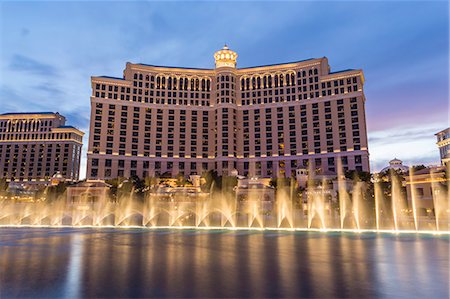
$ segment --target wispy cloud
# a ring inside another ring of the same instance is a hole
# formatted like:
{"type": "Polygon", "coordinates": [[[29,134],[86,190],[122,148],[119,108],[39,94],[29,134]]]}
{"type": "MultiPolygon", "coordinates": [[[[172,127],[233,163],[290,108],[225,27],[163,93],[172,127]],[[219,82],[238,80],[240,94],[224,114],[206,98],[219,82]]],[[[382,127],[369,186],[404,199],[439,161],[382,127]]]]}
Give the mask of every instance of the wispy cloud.
{"type": "Polygon", "coordinates": [[[51,66],[51,65],[40,62],[29,57],[24,56],[19,54],[17,54],[12,57],[9,67],[10,71],[22,71],[31,73],[36,75],[43,76],[56,76],[58,73],[55,67],[51,66]]]}
{"type": "Polygon", "coordinates": [[[43,92],[48,96],[53,98],[57,98],[61,97],[65,93],[63,90],[51,83],[47,82],[46,84],[42,84],[34,86],[34,89],[38,92],[43,92]]]}
{"type": "Polygon", "coordinates": [[[406,165],[425,164],[439,164],[439,153],[434,134],[443,129],[445,124],[441,123],[426,124],[420,123],[415,126],[403,127],[394,127],[386,130],[369,132],[369,146],[370,158],[372,166],[372,170],[377,171],[386,166],[391,159],[398,158],[404,161],[406,165]]]}

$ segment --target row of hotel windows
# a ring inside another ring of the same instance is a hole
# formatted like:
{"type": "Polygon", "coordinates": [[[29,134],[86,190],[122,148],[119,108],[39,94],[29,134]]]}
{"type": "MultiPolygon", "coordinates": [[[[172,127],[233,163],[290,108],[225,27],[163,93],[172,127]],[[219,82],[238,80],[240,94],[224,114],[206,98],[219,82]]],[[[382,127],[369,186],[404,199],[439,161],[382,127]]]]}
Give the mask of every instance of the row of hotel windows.
{"type": "Polygon", "coordinates": [[[53,175],[56,171],[60,171],[65,176],[70,169],[70,174],[71,178],[78,169],[77,163],[74,163],[71,168],[67,167],[73,162],[79,161],[81,146],[74,146],[71,151],[68,144],[64,144],[64,152],[61,154],[62,145],[58,144],[54,148],[50,143],[45,151],[45,145],[36,145],[22,145],[22,148],[17,145],[13,147],[10,145],[0,145],[0,160],[2,167],[4,177],[17,177],[22,178],[27,176],[30,177],[46,177],[53,175]]]}
{"type": "MultiPolygon", "coordinates": [[[[167,98],[169,99],[161,98],[155,98],[146,96],[144,97],[140,96],[120,95],[120,100],[123,100],[137,102],[141,102],[153,104],[159,104],[166,105],[164,104],[175,105],[206,106],[210,106],[210,94],[201,94],[202,100],[198,100],[200,95],[199,93],[191,93],[191,99],[175,99],[167,98]]],[[[118,94],[114,93],[114,94],[110,93],[106,94],[102,92],[103,93],[96,92],[94,96],[98,98],[113,99],[118,99],[118,94]]],[[[179,92],[181,98],[183,93],[179,92]]],[[[187,97],[187,93],[184,93],[184,96],[187,97]]],[[[165,96],[163,91],[161,96],[165,96]]],[[[175,93],[172,94],[176,97],[175,93]]]]}
{"type": "MultiPolygon", "coordinates": [[[[320,96],[320,92],[312,92],[295,95],[295,94],[284,96],[282,96],[283,92],[280,92],[280,96],[271,97],[273,91],[264,91],[264,96],[265,97],[261,98],[261,91],[253,91],[251,97],[249,92],[241,94],[241,105],[250,105],[274,103],[285,102],[298,101],[321,97],[320,96]],[[267,94],[269,95],[267,98],[267,94]]],[[[329,96],[354,92],[358,92],[358,85],[348,86],[346,92],[344,87],[340,88],[341,89],[336,88],[333,93],[331,89],[322,91],[322,97],[329,96]]],[[[276,89],[275,91],[275,95],[279,95],[276,89]]],[[[286,89],[288,95],[290,90],[291,89],[286,89]]]]}
{"type": "MultiPolygon", "coordinates": [[[[156,89],[172,89],[187,90],[189,86],[191,90],[195,90],[210,91],[211,78],[203,78],[173,77],[169,75],[146,75],[144,80],[143,74],[135,73],[133,77],[134,79],[134,86],[143,87],[143,82],[146,88],[154,88],[155,86],[154,82],[156,81],[156,89]]],[[[241,79],[241,86],[242,90],[250,88],[250,80],[254,90],[256,87],[261,88],[261,83],[263,83],[264,88],[272,86],[272,76],[274,83],[274,87],[283,86],[285,81],[287,85],[295,85],[295,72],[293,71],[286,74],[263,75],[265,76],[257,75],[253,75],[251,79],[247,77],[241,79]]],[[[217,82],[234,82],[234,76],[226,75],[216,77],[217,82]]],[[[318,82],[318,69],[312,69],[307,72],[309,76],[316,76],[316,82],[318,82]]],[[[297,78],[305,78],[307,75],[306,71],[297,71],[297,78]]],[[[301,80],[299,80],[298,84],[301,84],[301,80]]]]}
{"type": "MultiPolygon", "coordinates": [[[[312,167],[318,170],[322,170],[322,166],[327,166],[327,171],[336,172],[336,157],[329,157],[327,158],[318,158],[305,160],[273,161],[243,162],[244,175],[247,175],[250,168],[254,168],[257,174],[261,175],[261,169],[265,168],[269,176],[276,164],[279,169],[285,169],[287,162],[292,170],[301,167],[307,168],[310,163],[314,163],[312,167]]],[[[222,169],[227,169],[230,167],[237,168],[237,161],[207,162],[175,162],[169,161],[165,162],[159,161],[154,161],[154,167],[150,167],[150,161],[143,161],[139,164],[143,167],[143,177],[148,176],[148,170],[154,170],[157,176],[164,170],[168,172],[175,170],[175,166],[182,173],[186,170],[195,173],[210,170],[214,165],[214,169],[218,169],[220,162],[222,169]]],[[[125,160],[117,160],[117,177],[124,177],[125,168],[130,169],[130,176],[134,176],[138,175],[138,161],[134,160],[129,161],[129,165],[125,166],[125,160]]],[[[113,159],[104,159],[104,177],[112,177],[112,173],[113,159]]],[[[100,160],[94,157],[91,162],[92,166],[90,176],[94,178],[99,176],[99,168],[100,160]]],[[[354,155],[355,170],[359,171],[363,171],[361,155],[354,155]]],[[[344,171],[348,170],[348,156],[340,157],[344,171]]]]}
{"type": "Polygon", "coordinates": [[[171,90],[182,90],[211,91],[211,78],[203,78],[201,79],[197,78],[179,77],[181,78],[174,77],[159,75],[156,76],[152,75],[146,75],[145,82],[143,75],[135,73],[134,76],[134,86],[142,87],[145,85],[146,88],[166,89],[171,90]],[[156,80],[156,85],[154,84],[156,80]]]}
{"type": "MultiPolygon", "coordinates": [[[[348,86],[346,90],[344,87],[332,89],[324,90],[320,93],[319,91],[311,91],[316,89],[310,85],[310,92],[307,92],[306,86],[302,89],[299,88],[299,92],[305,92],[296,95],[294,90],[286,89],[287,95],[292,91],[293,95],[282,96],[284,93],[282,89],[278,93],[278,90],[275,90],[275,97],[272,96],[272,90],[264,91],[262,96],[262,91],[242,93],[241,96],[241,105],[263,104],[283,102],[298,101],[322,97],[349,93],[358,91],[358,85],[351,86],[348,86]]],[[[172,97],[176,97],[176,93],[168,93],[168,98],[159,98],[161,97],[165,97],[165,93],[156,92],[156,97],[153,97],[153,91],[150,91],[150,96],[133,96],[121,94],[120,96],[120,100],[157,104],[203,106],[210,106],[210,94],[191,93],[189,99],[185,99],[169,98],[172,97]]],[[[235,103],[235,92],[232,90],[221,90],[217,95],[216,103],[235,103]]],[[[114,99],[118,99],[118,93],[113,93],[95,92],[95,97],[99,98],[114,99]]],[[[180,92],[178,96],[187,98],[188,94],[180,92]]]]}
{"type": "MultiPolygon", "coordinates": [[[[139,118],[141,115],[141,109],[146,111],[145,117],[151,119],[151,111],[156,111],[158,119],[163,119],[162,113],[166,112],[170,115],[174,115],[177,110],[181,116],[186,115],[188,110],[160,109],[162,108],[149,108],[133,107],[134,118],[139,118]]],[[[351,105],[351,109],[357,109],[357,97],[336,100],[337,107],[337,111],[344,111],[344,100],[350,100],[351,105]]],[[[295,111],[295,106],[289,106],[285,107],[276,107],[276,112],[281,113],[287,111],[291,112],[295,111]]],[[[226,118],[228,111],[234,114],[239,110],[226,108],[222,108],[221,113],[222,117],[226,118]]],[[[129,105],[120,105],[116,107],[121,107],[121,117],[128,117],[127,113],[129,105]]],[[[104,106],[104,103],[96,103],[96,115],[102,115],[104,106]]],[[[108,114],[111,116],[115,116],[116,104],[108,104],[108,114]]],[[[331,113],[331,101],[325,101],[323,104],[325,113],[331,113]]],[[[253,111],[254,115],[259,115],[262,109],[253,109],[249,110],[242,110],[243,115],[248,115],[250,111],[253,111]]],[[[275,112],[275,108],[264,108],[265,115],[270,118],[271,113],[275,112]]],[[[310,107],[314,109],[312,114],[318,114],[319,103],[313,103],[310,107]]],[[[304,104],[299,106],[303,116],[308,106],[304,104]]],[[[197,110],[191,110],[190,112],[193,117],[195,117],[199,114],[197,110]]],[[[209,114],[209,111],[202,111],[202,115],[206,118],[209,114]]],[[[213,110],[216,112],[216,120],[217,118],[217,110],[213,110]]],[[[280,114],[276,114],[281,118],[280,114]]]]}
{"type": "Polygon", "coordinates": [[[82,140],[82,136],[72,133],[13,133],[9,132],[11,133],[6,133],[0,134],[0,140],[8,141],[17,140],[46,140],[50,139],[55,140],[67,140],[71,139],[75,140],[80,141],[82,140]]]}
{"type": "MultiPolygon", "coordinates": [[[[307,71],[297,71],[297,80],[296,80],[294,71],[285,74],[265,75],[254,75],[250,78],[245,75],[241,77],[241,90],[243,91],[248,90],[272,88],[273,87],[294,86],[296,82],[299,85],[316,82],[319,82],[318,72],[317,68],[309,71],[309,77],[307,81],[307,71]]],[[[200,79],[198,78],[184,78],[171,77],[167,77],[167,90],[177,89],[177,79],[178,81],[178,89],[183,90],[210,91],[210,85],[211,79],[207,78],[200,79]]],[[[155,88],[155,83],[142,82],[143,78],[142,74],[134,74],[134,78],[135,80],[133,84],[136,87],[155,88]]],[[[219,90],[219,82],[221,82],[221,88],[227,88],[230,86],[228,82],[234,82],[234,76],[227,75],[217,76],[217,87],[219,90]]],[[[156,89],[166,89],[166,77],[159,75],[156,78],[156,89]]],[[[335,87],[344,85],[344,79],[340,79],[338,80],[333,80],[335,87]]],[[[357,83],[357,76],[351,78],[347,78],[347,84],[357,83]]],[[[155,77],[147,75],[146,80],[150,82],[155,82],[155,77]]],[[[331,86],[331,82],[322,83],[322,88],[325,88],[325,84],[329,89],[331,86]]],[[[100,85],[101,84],[97,84],[95,89],[100,90],[100,85]]],[[[234,84],[231,84],[231,88],[234,88],[234,84]]],[[[112,91],[112,87],[109,87],[109,91],[112,91]]],[[[101,89],[105,90],[104,84],[101,89]]]]}
{"type": "Polygon", "coordinates": [[[13,120],[4,121],[0,122],[0,132],[34,132],[38,131],[39,132],[43,132],[48,131],[51,126],[52,128],[53,121],[51,120],[47,121],[46,119],[45,121],[39,120],[27,120],[23,119],[25,120],[11,121],[13,120]]]}
{"type": "MultiPolygon", "coordinates": [[[[275,75],[272,83],[272,76],[265,76],[261,79],[260,77],[252,78],[241,79],[241,91],[246,91],[263,89],[284,87],[295,86],[295,82],[296,83],[294,74],[288,75],[287,73],[286,77],[275,75]],[[286,81],[283,81],[285,77],[286,81]]],[[[323,89],[332,87],[332,81],[334,87],[343,86],[346,84],[349,85],[358,83],[358,77],[354,77],[345,79],[334,80],[321,83],[322,90],[323,89]]],[[[316,90],[320,88],[318,84],[319,80],[319,76],[309,77],[308,80],[306,78],[297,80],[298,91],[302,91],[302,85],[310,84],[315,87],[316,90]]],[[[307,86],[303,86],[303,89],[307,86]]]]}
{"type": "MultiPolygon", "coordinates": [[[[183,83],[179,90],[203,91],[207,93],[190,92],[190,100],[186,99],[163,99],[166,95],[164,91],[152,91],[156,86],[152,83],[134,81],[133,95],[131,95],[131,88],[127,87],[121,87],[120,99],[122,100],[161,104],[188,105],[194,105],[209,106],[209,101],[196,101],[192,99],[210,99],[210,88],[208,79],[191,79],[191,89],[187,89],[186,83],[188,80],[182,78],[178,80],[183,83]],[[148,89],[143,93],[143,86],[148,89]]],[[[357,77],[346,78],[347,88],[344,87],[344,79],[334,80],[334,90],[333,90],[331,81],[321,83],[322,89],[321,96],[319,90],[319,76],[309,78],[309,94],[307,86],[298,86],[299,95],[286,98],[264,99],[253,99],[251,103],[256,104],[299,100],[315,98],[322,96],[341,94],[358,90],[358,82],[357,77]],[[350,86],[353,82],[354,86],[350,86]]],[[[233,94],[227,90],[217,94],[217,103],[234,103],[234,83],[227,83],[230,81],[234,82],[234,77],[226,75],[218,81],[217,88],[227,89],[231,87],[233,94]],[[221,96],[229,96],[233,96],[230,98],[218,98],[221,96]]],[[[259,77],[241,79],[241,90],[246,91],[264,88],[272,88],[272,81],[271,76],[259,77]]],[[[106,93],[107,85],[96,83],[95,96],[99,98],[119,99],[119,86],[108,85],[108,91],[106,93]]],[[[283,84],[283,75],[274,75],[274,88],[295,85],[294,74],[286,74],[287,84],[283,84]]],[[[166,77],[157,77],[157,82],[156,89],[165,88],[166,77]]],[[[178,97],[188,98],[188,92],[179,92],[178,97]]],[[[307,84],[308,82],[306,78],[298,80],[298,85],[307,84]]],[[[177,92],[167,92],[168,98],[177,96],[177,92]]],[[[251,93],[253,97],[261,97],[261,91],[251,93]]],[[[250,92],[240,94],[244,98],[250,98],[250,92]]],[[[169,77],[168,82],[176,81],[178,79],[169,77]]],[[[250,105],[250,100],[246,100],[242,104],[250,105]]],[[[280,94],[283,94],[283,88],[280,88],[280,94]]],[[[291,88],[287,88],[287,93],[291,92],[291,88]]],[[[267,96],[267,90],[264,90],[264,96],[267,96]]],[[[171,82],[168,89],[172,91],[171,82]]],[[[292,88],[292,93],[295,93],[295,88],[292,88]]],[[[274,91],[278,95],[278,88],[274,91]]],[[[270,96],[273,90],[269,90],[270,96]]]]}
{"type": "MultiPolygon", "coordinates": [[[[248,110],[243,111],[244,126],[244,145],[247,144],[249,139],[255,140],[256,145],[255,150],[260,151],[260,134],[259,109],[255,109],[255,114],[254,133],[251,137],[249,134],[248,110]]],[[[296,144],[298,132],[295,126],[296,119],[293,105],[289,109],[289,129],[290,143],[290,154],[296,154],[296,144]]],[[[353,135],[354,149],[356,150],[360,149],[360,135],[358,122],[357,103],[351,104],[351,110],[353,135]]],[[[174,132],[175,121],[174,115],[174,110],[169,110],[169,121],[163,126],[169,129],[168,139],[168,145],[169,155],[173,156],[173,145],[172,147],[174,135],[169,132],[174,132]]],[[[139,137],[139,113],[134,113],[133,128],[132,137],[132,149],[137,150],[132,152],[132,155],[137,155],[138,144],[140,140],[134,137],[139,137]]],[[[339,125],[340,150],[342,151],[347,143],[345,131],[345,121],[343,112],[338,112],[338,119],[339,125]]],[[[162,109],[158,109],[158,118],[156,131],[162,133],[157,133],[155,142],[157,151],[161,150],[162,138],[163,127],[162,116],[162,109]]],[[[114,118],[110,117],[108,125],[107,140],[109,143],[105,144],[109,149],[106,153],[112,153],[113,141],[114,127],[114,118]]],[[[332,124],[331,120],[326,120],[327,152],[333,152],[333,145],[332,124]]],[[[184,153],[185,137],[186,116],[180,115],[180,133],[179,137],[180,141],[180,151],[184,153]]],[[[319,122],[314,122],[313,127],[315,152],[320,154],[320,137],[319,122]]],[[[278,142],[284,149],[284,140],[279,138],[283,136],[284,126],[279,126],[283,124],[283,113],[278,113],[278,142]]],[[[122,116],[120,130],[120,136],[127,136],[127,124],[126,112],[122,112],[122,116]]],[[[101,134],[101,129],[94,129],[94,152],[99,152],[97,148],[100,146],[101,134]]],[[[271,114],[266,114],[266,138],[272,138],[272,127],[271,114]]],[[[302,154],[308,154],[307,134],[307,130],[302,130],[302,154]]],[[[96,109],[96,118],[95,127],[98,128],[102,127],[101,116],[102,110],[96,109]]],[[[223,119],[222,138],[228,138],[228,120],[223,119]]],[[[191,133],[197,134],[197,117],[192,115],[191,124],[191,133]]],[[[307,125],[306,110],[300,113],[302,125],[302,129],[306,129],[307,125]]],[[[144,146],[144,150],[150,150],[150,133],[145,133],[144,143],[148,144],[144,146]]],[[[318,121],[318,103],[313,103],[313,121],[318,121]]],[[[122,150],[118,154],[125,154],[126,142],[126,137],[120,137],[122,143],[118,145],[122,150]]],[[[191,146],[197,146],[197,135],[191,135],[191,146]]],[[[267,150],[272,150],[272,139],[266,140],[267,146],[267,150]]],[[[325,102],[325,112],[331,112],[330,102],[325,102]]],[[[207,129],[203,129],[203,134],[208,133],[208,123],[204,122],[203,126],[207,129]]],[[[228,109],[224,107],[222,117],[227,118],[228,109]]],[[[207,145],[208,135],[203,135],[203,145],[207,145]]],[[[243,153],[248,157],[249,153],[246,146],[243,153]]],[[[325,119],[331,119],[331,114],[325,114],[325,119]]],[[[338,111],[343,111],[343,106],[338,106],[338,111]]],[[[151,119],[151,114],[145,114],[147,119],[151,119]]],[[[151,120],[146,120],[146,125],[151,125],[151,120]]],[[[228,139],[222,139],[222,143],[227,144],[228,139]]],[[[278,107],[277,112],[283,111],[282,107],[278,107]]],[[[150,131],[150,127],[145,127],[145,132],[150,131]]],[[[110,105],[109,109],[115,109],[115,105],[110,105]]],[[[108,114],[112,115],[116,112],[110,110],[108,114]]],[[[270,113],[271,109],[267,108],[265,113],[270,113]]],[[[356,102],[356,98],[352,98],[350,102],[356,102]]],[[[343,104],[343,100],[338,100],[338,104],[343,104]]],[[[97,107],[103,107],[101,103],[97,103],[97,107]]],[[[197,147],[192,147],[192,151],[197,151],[197,147]]],[[[205,152],[209,149],[205,147],[201,149],[205,152]]],[[[222,155],[228,156],[228,152],[223,152],[222,155]]],[[[139,111],[139,107],[134,107],[135,111],[139,111]]],[[[197,111],[192,111],[193,115],[197,115],[197,111]]],[[[208,111],[203,111],[203,115],[207,115],[208,111]]],[[[207,120],[207,116],[203,116],[203,121],[207,120]]],[[[144,155],[148,156],[150,152],[144,152],[144,155]]],[[[187,111],[181,110],[182,115],[187,111]]],[[[283,155],[282,151],[279,151],[279,155],[283,155]]],[[[262,155],[258,151],[255,155],[262,155]]],[[[222,146],[227,150],[227,145],[222,146]]],[[[150,108],[145,111],[151,112],[150,108]]],[[[160,156],[161,152],[155,153],[160,156]]],[[[209,155],[205,154],[202,156],[206,157],[209,155]]],[[[193,152],[192,156],[197,156],[193,152]]],[[[215,136],[217,141],[217,133],[215,136]]]]}

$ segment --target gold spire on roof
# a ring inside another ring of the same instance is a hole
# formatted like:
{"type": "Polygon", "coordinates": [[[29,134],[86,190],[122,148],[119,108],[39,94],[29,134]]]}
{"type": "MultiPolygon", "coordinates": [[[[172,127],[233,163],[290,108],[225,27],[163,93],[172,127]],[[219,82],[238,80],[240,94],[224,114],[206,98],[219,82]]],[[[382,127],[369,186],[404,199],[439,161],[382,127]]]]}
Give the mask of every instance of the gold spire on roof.
{"type": "Polygon", "coordinates": [[[235,68],[236,66],[236,60],[238,56],[236,52],[232,51],[228,47],[226,43],[223,48],[215,53],[214,55],[216,68],[223,67],[231,67],[235,68]]]}

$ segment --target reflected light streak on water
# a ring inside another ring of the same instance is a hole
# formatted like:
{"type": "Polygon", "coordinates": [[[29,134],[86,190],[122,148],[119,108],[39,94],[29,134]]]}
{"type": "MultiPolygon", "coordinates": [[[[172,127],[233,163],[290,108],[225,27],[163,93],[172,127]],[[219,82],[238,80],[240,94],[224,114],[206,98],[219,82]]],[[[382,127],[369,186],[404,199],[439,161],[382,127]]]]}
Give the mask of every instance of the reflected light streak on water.
{"type": "Polygon", "coordinates": [[[447,298],[449,273],[449,235],[388,234],[370,233],[282,231],[232,230],[104,229],[32,228],[2,228],[0,235],[0,287],[0,298],[69,298],[92,297],[137,298],[160,297],[164,298],[183,297],[260,297],[371,298],[447,298]]]}

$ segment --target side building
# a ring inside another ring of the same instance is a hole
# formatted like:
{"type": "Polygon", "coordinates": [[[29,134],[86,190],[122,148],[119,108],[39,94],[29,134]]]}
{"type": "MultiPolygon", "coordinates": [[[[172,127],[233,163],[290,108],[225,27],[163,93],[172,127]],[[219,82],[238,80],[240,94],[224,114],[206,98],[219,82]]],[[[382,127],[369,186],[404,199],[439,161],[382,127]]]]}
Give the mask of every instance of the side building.
{"type": "Polygon", "coordinates": [[[450,128],[441,131],[435,134],[437,139],[437,145],[439,149],[440,154],[441,164],[444,166],[449,166],[448,163],[450,160],[450,128]]]}
{"type": "Polygon", "coordinates": [[[5,178],[9,181],[36,183],[41,183],[46,184],[52,176],[59,172],[65,180],[74,181],[79,179],[80,162],[82,146],[82,140],[84,133],[74,127],[65,125],[66,118],[58,113],[48,112],[33,112],[31,113],[6,113],[0,115],[0,178],[5,178]]]}
{"type": "Polygon", "coordinates": [[[229,175],[234,168],[242,175],[265,177],[290,177],[297,168],[313,168],[316,173],[327,172],[337,172],[337,166],[342,165],[345,170],[369,171],[369,159],[365,113],[364,78],[362,70],[348,70],[332,73],[326,57],[281,64],[244,68],[236,68],[237,53],[225,47],[214,54],[215,69],[199,69],[127,63],[122,78],[104,77],[92,77],[91,114],[87,169],[87,177],[91,179],[103,179],[134,176],[170,176],[198,174],[208,170],[217,170],[219,174],[229,175]]]}

